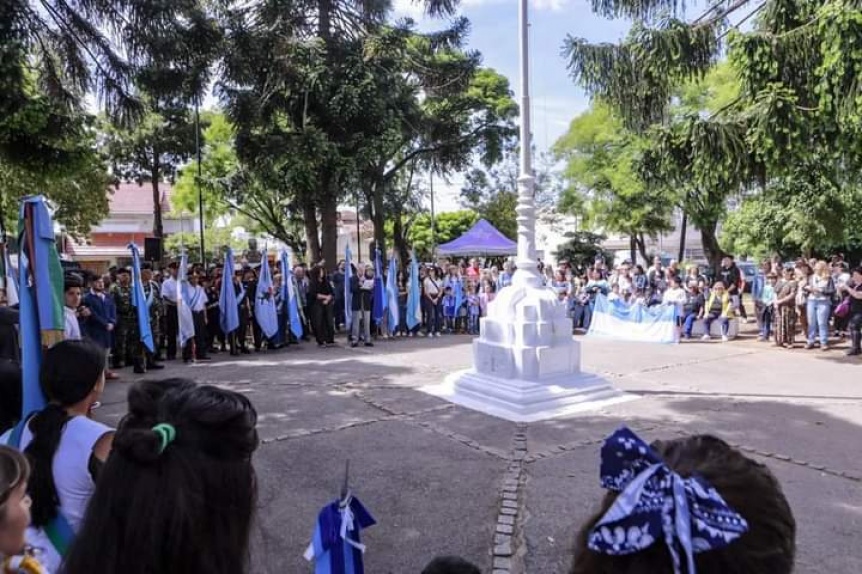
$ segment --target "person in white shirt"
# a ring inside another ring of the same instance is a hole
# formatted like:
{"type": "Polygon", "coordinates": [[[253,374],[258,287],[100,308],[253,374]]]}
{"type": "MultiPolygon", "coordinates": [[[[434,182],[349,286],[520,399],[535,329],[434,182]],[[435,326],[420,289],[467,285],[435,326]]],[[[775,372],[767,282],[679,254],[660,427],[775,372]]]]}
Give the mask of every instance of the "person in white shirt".
{"type": "Polygon", "coordinates": [[[677,341],[681,334],[681,330],[684,318],[683,313],[683,307],[687,297],[686,292],[681,286],[680,278],[677,274],[670,277],[670,287],[663,293],[662,304],[667,305],[675,305],[676,311],[677,341]]]}
{"type": "Polygon", "coordinates": [[[69,340],[81,340],[82,336],[79,318],[86,319],[90,314],[89,309],[81,306],[83,282],[81,278],[75,274],[70,274],[65,277],[64,286],[64,314],[65,318],[64,339],[69,340]]]}
{"type": "Polygon", "coordinates": [[[171,263],[166,272],[168,277],[162,282],[161,293],[165,309],[165,320],[167,351],[167,360],[175,360],[177,355],[177,341],[179,329],[177,308],[176,304],[177,300],[177,283],[176,279],[177,267],[177,263],[171,263]]]}
{"type": "MultiPolygon", "coordinates": [[[[427,318],[426,333],[429,337],[435,336],[440,337],[441,308],[442,290],[442,283],[437,277],[436,269],[433,267],[428,267],[428,274],[423,281],[423,304],[427,318]]],[[[475,259],[472,261],[478,266],[475,259]]],[[[480,275],[477,269],[476,276],[480,275]]]]}
{"type": "Polygon", "coordinates": [[[73,536],[80,527],[102,465],[107,459],[112,447],[114,430],[91,419],[88,415],[101,396],[105,383],[104,349],[89,341],[61,341],[46,351],[41,374],[42,387],[47,395],[48,405],[2,436],[0,442],[23,451],[29,460],[32,468],[28,491],[32,499],[31,526],[27,530],[27,543],[37,551],[41,562],[48,572],[58,572],[63,546],[71,542],[68,532],[73,536]]]}
{"type": "Polygon", "coordinates": [[[200,277],[196,274],[192,274],[189,279],[189,307],[191,308],[194,322],[195,336],[187,342],[183,350],[183,360],[187,363],[191,361],[193,357],[197,361],[209,361],[210,359],[207,353],[207,318],[206,307],[208,302],[208,298],[203,287],[200,284],[200,277]]]}

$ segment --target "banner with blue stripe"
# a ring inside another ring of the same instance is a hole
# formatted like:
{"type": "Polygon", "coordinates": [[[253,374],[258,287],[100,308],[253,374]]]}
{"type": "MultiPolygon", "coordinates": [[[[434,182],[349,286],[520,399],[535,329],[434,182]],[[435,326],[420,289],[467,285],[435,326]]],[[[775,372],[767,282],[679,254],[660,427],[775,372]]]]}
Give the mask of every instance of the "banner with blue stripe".
{"type": "Polygon", "coordinates": [[[677,306],[672,304],[665,304],[648,307],[641,304],[630,305],[620,300],[611,301],[604,295],[599,294],[595,301],[588,336],[638,342],[673,343],[678,341],[677,316],[677,306]]]}

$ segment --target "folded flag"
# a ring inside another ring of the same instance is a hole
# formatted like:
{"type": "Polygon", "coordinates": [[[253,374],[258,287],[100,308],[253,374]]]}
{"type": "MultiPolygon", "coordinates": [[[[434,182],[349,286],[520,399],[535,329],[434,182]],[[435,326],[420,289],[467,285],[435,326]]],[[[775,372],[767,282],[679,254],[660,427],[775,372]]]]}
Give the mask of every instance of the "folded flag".
{"type": "Polygon", "coordinates": [[[131,303],[136,309],[136,314],[138,325],[140,340],[149,352],[155,353],[155,346],[151,327],[149,311],[149,303],[144,293],[140,265],[140,254],[137,246],[133,243],[128,246],[132,255],[132,292],[131,303]]]}

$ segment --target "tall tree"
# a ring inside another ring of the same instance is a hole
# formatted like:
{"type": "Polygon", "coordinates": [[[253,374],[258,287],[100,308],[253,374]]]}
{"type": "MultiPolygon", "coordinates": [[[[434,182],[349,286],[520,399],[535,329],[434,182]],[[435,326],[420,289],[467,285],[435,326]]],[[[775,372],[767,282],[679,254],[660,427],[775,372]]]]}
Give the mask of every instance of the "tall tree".
{"type": "Polygon", "coordinates": [[[597,0],[593,10],[607,16],[632,18],[636,23],[628,37],[619,44],[592,44],[582,39],[568,38],[565,47],[574,79],[594,95],[609,103],[629,128],[639,133],[647,133],[655,151],[645,155],[642,171],[651,184],[687,188],[693,207],[704,206],[703,220],[698,222],[707,255],[714,264],[722,253],[715,234],[715,224],[723,215],[723,205],[729,194],[766,188],[769,181],[792,174],[800,165],[816,166],[821,175],[839,182],[859,163],[857,140],[861,101],[857,97],[862,58],[857,49],[856,23],[862,16],[862,7],[837,0],[725,0],[711,4],[698,18],[684,20],[682,3],[677,0],[597,0]],[[725,53],[740,86],[738,95],[717,111],[675,117],[670,108],[679,86],[703,77],[725,53]],[[753,26],[742,29],[739,25],[757,13],[753,26]]]}
{"type": "Polygon", "coordinates": [[[645,145],[644,140],[625,128],[622,122],[606,104],[594,103],[590,109],[576,117],[571,123],[568,131],[553,145],[553,152],[565,165],[562,176],[570,183],[560,197],[560,209],[569,213],[582,215],[584,224],[589,228],[604,232],[618,233],[630,238],[632,261],[637,251],[647,260],[646,237],[653,238],[671,229],[670,218],[677,200],[668,188],[646,185],[638,172],[638,162],[645,145]]]}

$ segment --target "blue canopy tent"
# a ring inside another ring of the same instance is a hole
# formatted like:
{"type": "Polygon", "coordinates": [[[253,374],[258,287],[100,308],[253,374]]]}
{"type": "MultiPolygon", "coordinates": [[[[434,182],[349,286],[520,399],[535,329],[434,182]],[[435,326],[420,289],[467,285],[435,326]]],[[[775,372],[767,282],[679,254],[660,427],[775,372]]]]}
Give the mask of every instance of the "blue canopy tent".
{"type": "Polygon", "coordinates": [[[446,256],[501,256],[512,255],[517,252],[517,243],[509,239],[486,220],[480,219],[473,227],[457,239],[438,246],[437,253],[446,256]]]}

